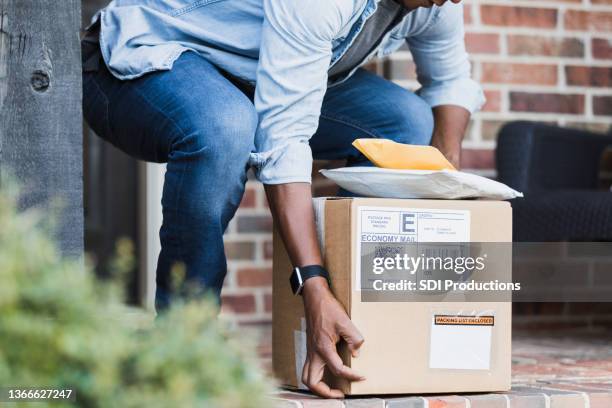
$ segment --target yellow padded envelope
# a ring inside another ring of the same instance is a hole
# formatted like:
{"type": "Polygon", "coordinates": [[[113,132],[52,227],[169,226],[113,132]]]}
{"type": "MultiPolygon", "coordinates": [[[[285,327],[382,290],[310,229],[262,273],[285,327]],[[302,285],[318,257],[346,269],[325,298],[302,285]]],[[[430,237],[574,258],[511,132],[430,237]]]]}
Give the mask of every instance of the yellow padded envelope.
{"type": "Polygon", "coordinates": [[[378,167],[390,169],[421,170],[457,170],[436,147],[428,146],[402,144],[387,139],[356,139],[352,144],[356,148],[378,167]]]}

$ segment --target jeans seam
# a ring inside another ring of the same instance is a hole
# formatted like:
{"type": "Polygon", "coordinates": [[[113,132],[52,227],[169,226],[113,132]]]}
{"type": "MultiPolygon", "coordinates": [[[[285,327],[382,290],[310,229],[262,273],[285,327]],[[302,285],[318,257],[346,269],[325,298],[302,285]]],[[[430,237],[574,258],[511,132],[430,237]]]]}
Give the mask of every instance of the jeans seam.
{"type": "Polygon", "coordinates": [[[178,17],[192,11],[196,9],[210,4],[219,2],[224,0],[199,0],[194,3],[173,11],[169,14],[173,17],[178,17]]]}
{"type": "Polygon", "coordinates": [[[332,117],[330,114],[322,112],[320,117],[327,120],[334,121],[338,123],[352,127],[365,133],[374,138],[381,138],[384,136],[378,134],[375,130],[367,129],[360,124],[356,123],[345,117],[341,117],[337,116],[332,117]]]}
{"type": "Polygon", "coordinates": [[[107,96],[103,91],[98,82],[96,78],[90,76],[89,81],[92,82],[97,89],[98,93],[103,97],[104,101],[104,122],[105,130],[109,132],[109,137],[113,134],[110,124],[110,115],[109,106],[110,102],[107,96]]]}
{"type": "MultiPolygon", "coordinates": [[[[186,137],[186,134],[182,128],[177,124],[175,120],[160,109],[159,109],[147,98],[145,94],[141,92],[137,87],[134,87],[133,90],[139,96],[155,111],[160,114],[171,124],[179,131],[182,137],[186,137]]],[[[175,203],[174,201],[175,214],[179,214],[177,210],[182,190],[183,183],[185,174],[189,169],[190,164],[186,162],[187,168],[181,174],[178,184],[177,189],[175,203]]],[[[183,246],[182,229],[179,234],[179,238],[177,240],[177,248],[178,255],[181,260],[185,260],[185,257],[182,250],[183,246]]],[[[172,146],[170,146],[170,150],[172,150],[172,146]]],[[[170,161],[168,158],[168,162],[170,161]]]]}

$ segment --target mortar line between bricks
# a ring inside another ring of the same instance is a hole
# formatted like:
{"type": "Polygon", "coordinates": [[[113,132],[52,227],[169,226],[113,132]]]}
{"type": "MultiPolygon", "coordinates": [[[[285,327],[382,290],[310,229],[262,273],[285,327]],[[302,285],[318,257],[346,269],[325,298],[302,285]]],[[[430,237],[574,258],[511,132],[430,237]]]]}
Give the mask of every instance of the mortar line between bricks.
{"type": "MultiPolygon", "coordinates": [[[[586,86],[567,86],[564,90],[557,85],[550,85],[510,83],[491,83],[481,83],[486,90],[504,90],[511,86],[509,92],[546,93],[577,94],[582,94],[589,92],[595,96],[610,96],[610,88],[597,88],[586,86]]],[[[402,87],[411,89],[420,85],[416,80],[408,79],[393,79],[392,82],[402,87]]],[[[584,114],[566,114],[564,115],[581,117],[584,114]]],[[[488,114],[498,114],[501,112],[481,112],[488,114]]],[[[534,114],[546,114],[546,112],[537,112],[534,114]]],[[[527,113],[519,111],[511,111],[517,113],[527,113]]]]}
{"type": "Polygon", "coordinates": [[[272,398],[273,400],[280,401],[284,403],[288,402],[296,405],[293,405],[297,408],[303,408],[303,404],[302,404],[298,401],[291,400],[285,399],[276,398],[272,398]]]}
{"type": "MultiPolygon", "coordinates": [[[[563,8],[565,10],[585,10],[585,4],[581,3],[571,4],[555,5],[553,2],[549,3],[538,3],[534,4],[532,0],[514,0],[511,6],[505,6],[508,7],[521,7],[530,8],[559,9],[563,8]]],[[[593,11],[609,11],[611,10],[610,6],[606,5],[600,5],[591,3],[587,6],[589,6],[589,10],[593,9],[593,11]]],[[[489,0],[489,1],[480,2],[479,5],[501,5],[497,1],[493,1],[489,0]]]]}
{"type": "Polygon", "coordinates": [[[551,401],[550,396],[545,393],[542,393],[542,394],[544,398],[545,404],[545,408],[550,408],[551,406],[551,401]]]}
{"type": "Polygon", "coordinates": [[[465,401],[465,408],[471,408],[471,402],[469,398],[465,397],[463,397],[465,401]]]}
{"type": "Polygon", "coordinates": [[[428,399],[424,397],[420,397],[423,401],[424,403],[423,408],[429,408],[429,401],[428,399]]]}
{"type": "MultiPolygon", "coordinates": [[[[481,53],[475,52],[469,53],[471,62],[477,62],[534,65],[555,65],[559,64],[566,65],[573,65],[606,68],[610,66],[610,59],[588,59],[585,57],[574,57],[547,55],[531,55],[509,54],[510,53],[501,51],[497,53],[481,53]]],[[[399,62],[414,61],[410,53],[400,51],[389,58],[392,62],[399,62]]],[[[585,45],[589,40],[589,38],[582,39],[585,45]]],[[[554,36],[548,36],[554,39],[564,39],[567,37],[558,38],[554,38],[554,36]]],[[[516,35],[528,35],[528,33],[520,33],[516,35]]],[[[492,34],[490,33],[476,33],[478,34],[492,34]]],[[[468,34],[473,34],[476,32],[473,31],[468,34]]],[[[241,210],[248,209],[243,207],[241,210]]]]}
{"type": "Polygon", "coordinates": [[[510,404],[511,404],[509,396],[506,394],[502,394],[502,395],[506,401],[506,408],[511,408],[510,404]]]}
{"type": "Polygon", "coordinates": [[[589,395],[585,392],[580,392],[580,393],[583,397],[585,404],[585,408],[590,408],[590,399],[589,395]]]}

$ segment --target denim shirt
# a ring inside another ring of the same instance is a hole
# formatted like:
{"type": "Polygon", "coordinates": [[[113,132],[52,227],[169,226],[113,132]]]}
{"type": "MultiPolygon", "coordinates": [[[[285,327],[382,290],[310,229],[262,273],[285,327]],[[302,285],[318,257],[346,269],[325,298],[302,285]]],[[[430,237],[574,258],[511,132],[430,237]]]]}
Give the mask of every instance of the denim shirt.
{"type": "MultiPolygon", "coordinates": [[[[348,49],[366,21],[376,10],[379,0],[114,0],[93,18],[101,21],[100,46],[104,61],[113,75],[120,79],[133,79],[155,70],[169,70],[182,52],[192,49],[223,70],[256,86],[254,103],[259,119],[255,140],[255,149],[250,160],[256,171],[257,178],[265,184],[275,184],[311,181],[312,157],[308,140],[316,132],[323,98],[328,85],[328,70],[348,49]]],[[[388,55],[406,43],[412,54],[417,68],[417,77],[421,87],[418,94],[433,107],[440,105],[459,105],[474,113],[485,101],[480,85],[471,79],[471,69],[465,49],[462,5],[448,2],[440,7],[420,8],[408,13],[401,23],[385,36],[381,44],[368,58],[388,55]]]]}

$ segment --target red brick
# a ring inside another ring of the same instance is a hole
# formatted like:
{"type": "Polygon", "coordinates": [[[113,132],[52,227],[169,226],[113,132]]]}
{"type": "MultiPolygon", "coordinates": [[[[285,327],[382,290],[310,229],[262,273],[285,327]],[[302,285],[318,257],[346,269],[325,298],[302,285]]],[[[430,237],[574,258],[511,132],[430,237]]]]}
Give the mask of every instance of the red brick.
{"type": "Polygon", "coordinates": [[[535,395],[515,395],[509,395],[510,401],[510,406],[513,408],[546,408],[546,400],[543,394],[535,395]]]}
{"type": "Polygon", "coordinates": [[[570,30],[597,31],[612,31],[612,12],[596,11],[570,10],[565,10],[564,23],[565,28],[570,30]]]}
{"type": "Polygon", "coordinates": [[[237,221],[237,228],[238,232],[248,233],[257,232],[272,232],[272,220],[271,216],[267,215],[239,215],[237,221]]]}
{"type": "Polygon", "coordinates": [[[458,396],[447,396],[445,397],[431,397],[427,398],[428,402],[428,408],[467,408],[467,401],[465,398],[458,396]]]}
{"type": "Polygon", "coordinates": [[[593,114],[600,116],[612,116],[612,96],[593,96],[593,114]]]}
{"type": "Polygon", "coordinates": [[[263,244],[263,258],[267,260],[272,259],[273,257],[273,242],[271,241],[265,241],[263,244]]]}
{"type": "Polygon", "coordinates": [[[575,302],[569,304],[570,310],[570,315],[612,315],[612,303],[606,302],[575,302]]]}
{"type": "Polygon", "coordinates": [[[592,48],[593,58],[600,59],[612,59],[612,41],[608,39],[598,38],[592,38],[592,48]]]}
{"type": "Polygon", "coordinates": [[[473,20],[472,17],[472,6],[468,4],[465,4],[464,7],[464,22],[466,25],[471,24],[473,20]]]}
{"type": "Polygon", "coordinates": [[[529,315],[536,316],[548,316],[563,315],[567,307],[567,303],[555,302],[523,303],[525,302],[517,303],[519,302],[513,304],[513,313],[516,315],[521,315],[525,316],[529,315]]]}
{"type": "Polygon", "coordinates": [[[272,312],[273,302],[273,296],[271,293],[268,293],[264,294],[264,311],[267,313],[272,312]]]}
{"type": "Polygon", "coordinates": [[[501,109],[501,101],[502,95],[500,91],[492,90],[485,90],[486,104],[484,105],[482,110],[486,112],[499,112],[501,109]]]}
{"type": "Polygon", "coordinates": [[[574,330],[576,331],[585,329],[589,326],[587,321],[575,321],[571,322],[558,320],[554,321],[518,321],[516,318],[513,322],[513,329],[517,330],[532,331],[540,331],[561,332],[574,330]]]}
{"type": "Polygon", "coordinates": [[[495,169],[494,151],[490,149],[463,149],[461,156],[461,168],[468,169],[495,169]]]}
{"type": "Polygon", "coordinates": [[[466,45],[468,52],[478,54],[497,54],[500,52],[500,48],[499,44],[500,40],[500,36],[498,34],[484,33],[466,33],[465,38],[466,45]]]}
{"type": "Polygon", "coordinates": [[[242,198],[240,205],[241,208],[252,208],[256,206],[256,190],[252,188],[247,188],[242,198]]]}
{"type": "Polygon", "coordinates": [[[255,313],[255,297],[251,294],[245,294],[243,295],[222,295],[222,308],[224,312],[227,311],[232,312],[236,314],[240,314],[255,313]]]}
{"type": "MultiPolygon", "coordinates": [[[[606,133],[611,132],[612,134],[612,130],[609,124],[604,123],[582,122],[565,122],[565,126],[569,128],[574,128],[584,130],[591,132],[600,133],[606,133]]],[[[612,170],[612,166],[604,169],[608,169],[612,170]]]]}
{"type": "Polygon", "coordinates": [[[227,258],[231,260],[235,259],[238,260],[249,260],[254,258],[255,252],[255,246],[254,242],[243,241],[235,242],[225,242],[225,253],[227,258]]]}
{"type": "Polygon", "coordinates": [[[550,396],[550,408],[586,408],[585,398],[579,394],[555,394],[550,396]]]}
{"type": "Polygon", "coordinates": [[[301,404],[296,401],[286,400],[275,398],[270,398],[270,407],[273,408],[301,408],[302,406],[301,404]]]}
{"type": "Polygon", "coordinates": [[[470,402],[470,408],[507,408],[507,401],[505,397],[501,395],[492,395],[467,395],[466,397],[470,402]]]}
{"type": "Polygon", "coordinates": [[[512,7],[514,6],[488,5],[481,5],[481,21],[486,25],[522,27],[547,28],[554,28],[557,24],[557,10],[550,8],[512,7]]]}
{"type": "Polygon", "coordinates": [[[361,398],[357,399],[348,399],[344,400],[345,408],[385,408],[386,404],[385,400],[378,398],[361,398]]]}
{"type": "Polygon", "coordinates": [[[238,286],[243,287],[255,287],[270,286],[272,283],[272,272],[271,268],[244,268],[238,270],[237,275],[237,282],[238,286]]]}
{"type": "MultiPolygon", "coordinates": [[[[274,397],[279,398],[287,403],[291,402],[295,403],[294,408],[344,408],[344,404],[343,401],[334,399],[322,399],[310,394],[284,391],[274,395],[274,397]]],[[[282,405],[288,407],[291,405],[282,405]]]]}
{"type": "Polygon", "coordinates": [[[502,128],[506,121],[498,120],[483,120],[481,126],[481,138],[484,140],[496,140],[500,129],[502,128]]]}
{"type": "Polygon", "coordinates": [[[553,113],[580,114],[584,114],[585,99],[585,95],[573,94],[539,93],[518,92],[510,92],[510,110],[518,112],[553,113]]]}
{"type": "Polygon", "coordinates": [[[488,83],[534,84],[539,85],[557,85],[557,66],[548,64],[526,64],[492,63],[482,63],[482,82],[488,83]]]}
{"type": "Polygon", "coordinates": [[[403,397],[394,397],[386,398],[386,408],[424,408],[427,406],[426,403],[427,401],[420,397],[403,397]]]}
{"type": "Polygon", "coordinates": [[[612,393],[590,393],[589,396],[590,404],[590,408],[608,408],[612,407],[612,393]]]}
{"type": "Polygon", "coordinates": [[[576,57],[584,57],[584,45],[582,40],[574,38],[565,38],[561,39],[552,37],[541,37],[530,35],[509,35],[507,39],[508,45],[508,52],[510,55],[541,56],[576,57]]]}
{"type": "Polygon", "coordinates": [[[573,66],[566,66],[565,70],[566,74],[567,84],[575,86],[598,87],[609,87],[612,82],[612,68],[606,67],[573,66]]]}

